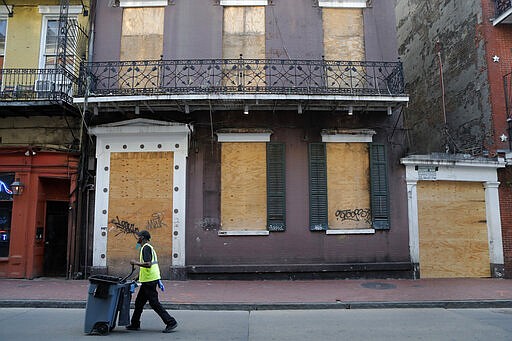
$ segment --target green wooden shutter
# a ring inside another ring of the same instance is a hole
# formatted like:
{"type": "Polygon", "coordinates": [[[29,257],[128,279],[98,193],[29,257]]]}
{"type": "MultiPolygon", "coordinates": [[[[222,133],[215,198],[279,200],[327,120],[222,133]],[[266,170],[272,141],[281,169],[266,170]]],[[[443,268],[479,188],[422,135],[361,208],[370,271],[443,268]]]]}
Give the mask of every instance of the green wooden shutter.
{"type": "Polygon", "coordinates": [[[390,228],[389,217],[389,198],[388,187],[387,164],[386,150],[385,145],[373,143],[370,146],[370,167],[371,201],[372,223],[374,229],[384,230],[390,228]]]}
{"type": "Polygon", "coordinates": [[[285,145],[282,143],[267,143],[267,229],[270,231],[285,231],[286,223],[285,181],[285,145]]]}
{"type": "Polygon", "coordinates": [[[309,146],[309,178],[310,200],[310,230],[315,231],[328,229],[327,198],[327,180],[326,157],[326,148],[325,143],[311,143],[309,146]]]}

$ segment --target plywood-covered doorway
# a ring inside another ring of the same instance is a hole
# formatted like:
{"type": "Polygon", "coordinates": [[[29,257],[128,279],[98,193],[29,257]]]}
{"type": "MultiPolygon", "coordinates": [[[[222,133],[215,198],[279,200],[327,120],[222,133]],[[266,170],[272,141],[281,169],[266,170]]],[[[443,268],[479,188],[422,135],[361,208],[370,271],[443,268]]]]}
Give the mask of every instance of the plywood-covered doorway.
{"type": "Polygon", "coordinates": [[[419,181],[417,184],[420,270],[422,278],[487,277],[491,276],[490,265],[489,246],[486,216],[485,193],[482,183],[476,182],[436,181],[419,181]]]}
{"type": "Polygon", "coordinates": [[[173,172],[174,156],[172,152],[112,152],[110,158],[109,213],[108,217],[109,225],[107,248],[108,259],[107,264],[110,273],[115,273],[121,275],[130,271],[129,260],[139,258],[136,244],[135,231],[148,230],[152,235],[151,243],[158,253],[159,266],[162,270],[169,269],[171,264],[172,246],[172,230],[173,172]]]}

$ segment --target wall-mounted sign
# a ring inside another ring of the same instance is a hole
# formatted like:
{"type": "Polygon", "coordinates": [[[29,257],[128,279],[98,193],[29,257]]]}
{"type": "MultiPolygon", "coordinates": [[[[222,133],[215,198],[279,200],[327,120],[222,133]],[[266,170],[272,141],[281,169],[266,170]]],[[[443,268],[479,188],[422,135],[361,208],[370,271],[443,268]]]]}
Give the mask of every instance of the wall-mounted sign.
{"type": "Polygon", "coordinates": [[[418,176],[418,180],[436,180],[437,178],[437,173],[438,167],[432,166],[418,166],[417,168],[418,176]]]}
{"type": "Polygon", "coordinates": [[[10,184],[13,183],[15,174],[13,173],[0,173],[0,201],[12,201],[13,199],[13,193],[10,187],[10,184]]]}
{"type": "Polygon", "coordinates": [[[10,195],[14,194],[13,193],[4,182],[0,180],[0,192],[4,192],[10,195]]]}

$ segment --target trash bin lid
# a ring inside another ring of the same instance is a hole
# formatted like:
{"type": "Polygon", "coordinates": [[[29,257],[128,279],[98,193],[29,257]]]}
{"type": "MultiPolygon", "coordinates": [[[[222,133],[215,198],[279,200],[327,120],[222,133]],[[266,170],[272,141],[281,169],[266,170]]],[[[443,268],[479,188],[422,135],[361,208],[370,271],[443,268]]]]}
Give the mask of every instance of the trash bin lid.
{"type": "Polygon", "coordinates": [[[92,275],[94,276],[90,276],[89,279],[90,283],[98,284],[99,283],[116,284],[120,282],[121,281],[121,277],[105,275],[92,275]]]}

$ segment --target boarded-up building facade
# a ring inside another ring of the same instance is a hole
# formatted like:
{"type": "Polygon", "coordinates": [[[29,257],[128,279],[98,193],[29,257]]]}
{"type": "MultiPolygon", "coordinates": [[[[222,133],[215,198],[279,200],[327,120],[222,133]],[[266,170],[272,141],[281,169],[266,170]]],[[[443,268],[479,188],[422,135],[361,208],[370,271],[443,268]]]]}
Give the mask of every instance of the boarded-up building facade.
{"type": "Polygon", "coordinates": [[[87,107],[96,160],[95,201],[91,271],[121,274],[129,268],[129,260],[137,256],[133,232],[144,229],[151,232],[165,278],[313,277],[321,273],[330,277],[375,276],[412,277],[409,251],[406,190],[403,168],[398,161],[404,152],[400,110],[409,99],[401,87],[402,71],[397,59],[393,1],[333,1],[285,0],[273,1],[151,1],[148,7],[141,1],[119,1],[119,7],[99,1],[96,14],[93,61],[87,65],[85,87],[76,102],[87,107]]]}

